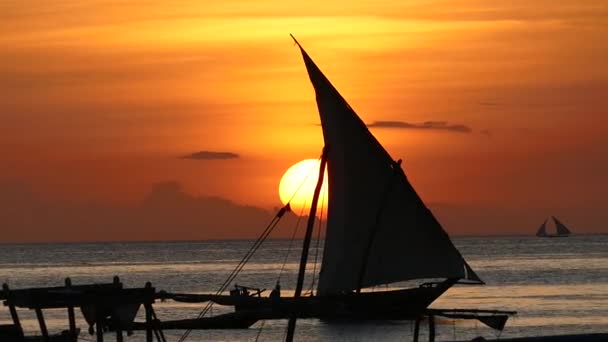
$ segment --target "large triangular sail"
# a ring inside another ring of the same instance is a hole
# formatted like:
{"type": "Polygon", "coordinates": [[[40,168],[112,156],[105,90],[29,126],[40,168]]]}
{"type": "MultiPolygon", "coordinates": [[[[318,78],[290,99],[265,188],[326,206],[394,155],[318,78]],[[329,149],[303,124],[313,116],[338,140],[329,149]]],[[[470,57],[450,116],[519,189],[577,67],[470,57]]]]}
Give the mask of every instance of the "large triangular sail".
{"type": "Polygon", "coordinates": [[[455,278],[478,282],[482,282],[456,249],[439,223],[417,194],[407,179],[399,162],[395,162],[370,132],[363,122],[300,46],[309,76],[315,90],[327,153],[329,197],[326,239],[318,289],[320,295],[348,292],[365,287],[413,279],[434,278],[455,278]]]}
{"type": "Polygon", "coordinates": [[[562,235],[562,236],[571,234],[571,232],[563,223],[559,221],[556,217],[552,216],[552,218],[556,226],[556,229],[557,235],[562,235]]]}
{"type": "Polygon", "coordinates": [[[547,236],[546,227],[547,220],[545,220],[538,230],[536,234],[537,237],[542,237],[547,236]]]}

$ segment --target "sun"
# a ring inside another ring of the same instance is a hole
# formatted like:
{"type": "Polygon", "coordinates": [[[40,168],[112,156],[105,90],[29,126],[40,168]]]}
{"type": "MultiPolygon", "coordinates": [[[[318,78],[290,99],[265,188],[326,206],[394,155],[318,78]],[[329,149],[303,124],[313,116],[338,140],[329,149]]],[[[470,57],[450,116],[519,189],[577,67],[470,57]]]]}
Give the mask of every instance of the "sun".
{"type": "MultiPolygon", "coordinates": [[[[279,186],[279,194],[281,202],[284,204],[290,203],[291,208],[294,213],[301,216],[309,215],[309,213],[314,192],[318,178],[320,166],[320,160],[312,159],[305,159],[291,166],[282,176],[279,186]]],[[[327,207],[328,200],[327,179],[327,168],[324,173],[323,187],[322,187],[318,202],[318,210],[327,207]]],[[[318,211],[317,215],[321,214],[318,211]]]]}

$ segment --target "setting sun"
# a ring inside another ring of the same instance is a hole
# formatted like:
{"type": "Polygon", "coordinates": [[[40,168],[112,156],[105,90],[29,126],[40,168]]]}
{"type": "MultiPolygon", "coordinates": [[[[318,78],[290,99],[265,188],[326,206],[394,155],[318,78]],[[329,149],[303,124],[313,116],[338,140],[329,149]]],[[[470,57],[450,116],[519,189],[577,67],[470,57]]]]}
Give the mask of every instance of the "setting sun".
{"type": "MultiPolygon", "coordinates": [[[[290,203],[293,212],[298,215],[307,215],[310,210],[310,206],[318,177],[320,165],[320,161],[316,159],[305,159],[291,166],[282,176],[279,186],[279,194],[281,202],[284,204],[290,203]]],[[[327,184],[327,170],[324,175],[323,186],[319,202],[319,207],[326,207],[328,195],[327,184]]]]}

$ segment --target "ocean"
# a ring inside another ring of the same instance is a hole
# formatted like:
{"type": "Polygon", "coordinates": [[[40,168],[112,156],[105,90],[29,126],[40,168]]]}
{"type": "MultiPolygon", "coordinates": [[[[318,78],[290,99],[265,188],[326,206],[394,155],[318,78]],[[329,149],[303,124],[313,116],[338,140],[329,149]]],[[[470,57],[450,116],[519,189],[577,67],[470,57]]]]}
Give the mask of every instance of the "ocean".
{"type": "MultiPolygon", "coordinates": [[[[499,333],[473,321],[440,320],[437,326],[437,340],[465,340],[480,336],[488,338],[603,332],[608,332],[608,235],[582,235],[564,238],[506,237],[456,237],[452,240],[475,271],[486,282],[486,286],[459,286],[452,288],[431,306],[438,308],[467,308],[513,310],[519,312],[509,320],[504,331],[499,333]]],[[[199,241],[195,242],[147,242],[55,244],[0,244],[0,282],[7,282],[12,289],[18,288],[63,285],[64,279],[69,276],[74,284],[110,282],[116,274],[127,287],[142,287],[149,280],[156,289],[170,292],[211,293],[216,291],[254,241],[199,241]]],[[[295,241],[292,249],[288,240],[273,240],[265,242],[235,281],[240,285],[271,289],[280,277],[284,295],[294,288],[301,242],[295,241]]],[[[350,323],[331,324],[312,319],[302,319],[297,322],[296,341],[408,341],[412,339],[413,324],[399,321],[367,323],[350,323]]],[[[257,322],[248,330],[213,330],[193,332],[186,341],[281,341],[285,335],[286,320],[257,322]]],[[[155,309],[160,320],[196,317],[205,304],[186,304],[167,301],[155,303],[155,309]]],[[[56,332],[67,328],[67,314],[62,310],[45,310],[49,330],[56,332]]],[[[33,311],[19,310],[25,330],[32,333],[39,332],[33,311]]],[[[322,255],[313,240],[305,292],[311,288],[313,264],[316,255],[322,255]]],[[[82,340],[95,340],[77,311],[82,340]]],[[[7,307],[0,307],[0,324],[11,323],[7,307]]],[[[166,331],[168,341],[178,341],[182,331],[166,331]]],[[[424,323],[421,328],[421,341],[427,340],[427,328],[424,323]]],[[[137,333],[126,341],[143,341],[143,335],[137,333]]],[[[214,305],[213,314],[223,312],[227,309],[214,305]]],[[[114,335],[108,335],[106,340],[112,340],[114,335]]]]}

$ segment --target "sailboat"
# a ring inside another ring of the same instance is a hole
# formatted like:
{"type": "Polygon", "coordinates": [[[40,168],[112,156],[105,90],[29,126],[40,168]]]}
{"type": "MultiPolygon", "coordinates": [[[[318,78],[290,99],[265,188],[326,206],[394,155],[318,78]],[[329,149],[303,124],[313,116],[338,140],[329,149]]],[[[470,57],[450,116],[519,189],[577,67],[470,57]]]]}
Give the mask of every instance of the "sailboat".
{"type": "Polygon", "coordinates": [[[316,296],[347,305],[340,311],[342,315],[361,317],[404,316],[417,314],[453,285],[461,281],[482,284],[481,280],[466,262],[432,213],[425,205],[409,182],[401,165],[401,160],[395,161],[372,134],[361,119],[321,71],[303,48],[294,38],[300,50],[311,82],[315,91],[325,145],[322,162],[327,164],[329,197],[325,245],[316,296]],[[364,288],[410,280],[444,278],[442,282],[426,283],[417,288],[365,293],[364,288]]]}
{"type": "Polygon", "coordinates": [[[567,237],[572,234],[570,230],[560,221],[554,216],[550,216],[554,222],[556,229],[556,234],[549,234],[547,231],[547,224],[548,220],[545,220],[542,225],[541,225],[537,231],[536,236],[539,237],[567,237]]]}
{"type": "MultiPolygon", "coordinates": [[[[301,316],[336,318],[396,319],[415,317],[455,283],[484,284],[464,259],[438,221],[418,195],[406,177],[401,160],[395,161],[368,129],[361,119],[321,71],[294,37],[301,52],[308,75],[315,91],[325,145],[321,159],[318,189],[321,184],[326,164],[328,175],[328,205],[325,243],[316,296],[299,299],[298,287],[294,298],[281,298],[280,304],[267,302],[274,307],[289,306],[297,302],[301,316]],[[427,281],[414,288],[370,292],[365,290],[372,287],[406,281],[440,279],[432,282],[427,281]]],[[[247,297],[239,303],[237,310],[259,308],[268,298],[247,297]]],[[[310,220],[314,220],[319,192],[315,191],[311,207],[310,220]]],[[[310,231],[305,234],[303,253],[307,253],[310,231]]],[[[307,261],[304,254],[300,266],[300,276],[307,261]]],[[[233,301],[216,298],[225,303],[233,301]]]]}
{"type": "MultiPolygon", "coordinates": [[[[229,317],[235,325],[248,325],[257,320],[289,318],[287,341],[292,339],[296,318],[319,318],[325,320],[416,320],[429,313],[429,305],[456,283],[484,284],[454,245],[440,223],[418,195],[405,174],[401,160],[394,160],[369,130],[362,120],[321,71],[297,40],[292,36],[300,51],[314,90],[324,138],[324,145],[317,183],[312,200],[308,224],[304,239],[295,294],[290,297],[252,295],[248,288],[237,287],[228,295],[222,294],[179,297],[183,300],[196,301],[208,301],[236,307],[229,317]],[[326,166],[328,174],[328,202],[325,243],[316,294],[302,297],[302,289],[318,200],[326,166]],[[398,288],[399,282],[417,282],[412,288],[398,288]],[[370,289],[391,285],[383,290],[370,289]]],[[[465,317],[464,310],[454,310],[450,317],[482,319],[478,316],[465,317]]],[[[501,316],[499,325],[501,330],[507,318],[501,316]]],[[[484,310],[472,310],[477,314],[484,310]]],[[[492,320],[486,316],[484,322],[492,320]]]]}

